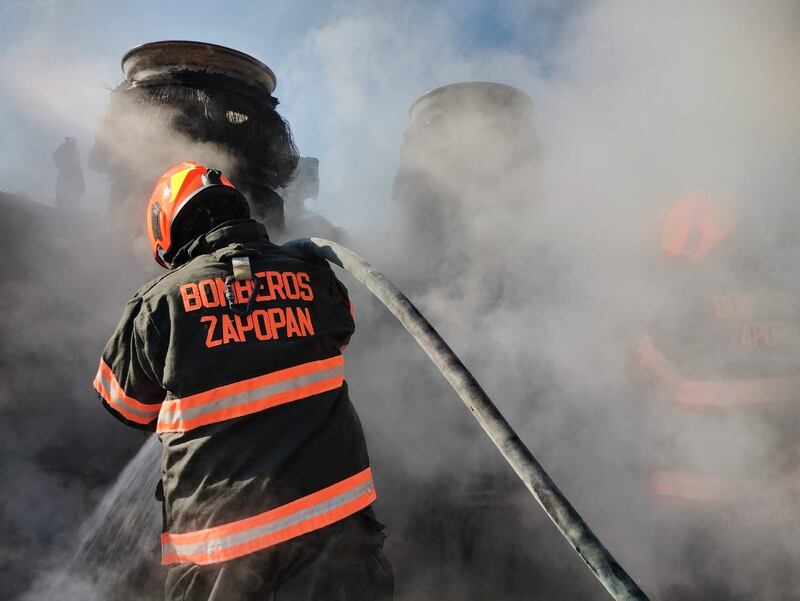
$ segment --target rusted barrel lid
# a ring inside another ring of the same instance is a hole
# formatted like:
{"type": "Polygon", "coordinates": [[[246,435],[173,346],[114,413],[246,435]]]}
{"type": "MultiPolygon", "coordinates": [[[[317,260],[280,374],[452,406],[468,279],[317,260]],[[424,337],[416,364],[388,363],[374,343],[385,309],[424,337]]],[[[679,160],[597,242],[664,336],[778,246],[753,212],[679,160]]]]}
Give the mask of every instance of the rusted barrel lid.
{"type": "Polygon", "coordinates": [[[126,78],[129,82],[144,84],[161,80],[167,77],[187,74],[210,75],[220,75],[235,79],[248,86],[253,87],[270,95],[274,92],[277,82],[275,74],[268,66],[251,56],[233,49],[210,43],[190,41],[159,41],[147,43],[133,48],[122,57],[121,67],[126,78]]]}
{"type": "Polygon", "coordinates": [[[423,122],[429,119],[433,114],[464,110],[496,109],[500,107],[523,113],[532,113],[533,104],[528,95],[516,88],[508,85],[491,82],[463,82],[446,85],[429,91],[412,104],[409,110],[410,123],[423,122]]]}

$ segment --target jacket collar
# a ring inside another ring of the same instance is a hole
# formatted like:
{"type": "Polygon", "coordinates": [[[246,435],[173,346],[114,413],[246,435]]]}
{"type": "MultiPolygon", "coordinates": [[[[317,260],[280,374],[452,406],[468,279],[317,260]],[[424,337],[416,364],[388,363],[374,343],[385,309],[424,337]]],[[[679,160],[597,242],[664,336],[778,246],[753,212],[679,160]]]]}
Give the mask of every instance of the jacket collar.
{"type": "Polygon", "coordinates": [[[234,244],[250,248],[258,248],[271,244],[265,226],[258,222],[251,219],[238,219],[223,223],[181,248],[176,254],[172,262],[172,266],[176,267],[196,257],[214,252],[220,249],[234,244]]]}

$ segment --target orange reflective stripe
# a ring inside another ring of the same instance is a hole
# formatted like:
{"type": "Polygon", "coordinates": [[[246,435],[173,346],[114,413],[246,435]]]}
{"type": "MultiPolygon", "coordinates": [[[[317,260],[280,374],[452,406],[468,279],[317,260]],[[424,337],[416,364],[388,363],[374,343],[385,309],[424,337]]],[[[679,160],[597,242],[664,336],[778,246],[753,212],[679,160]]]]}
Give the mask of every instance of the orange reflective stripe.
{"type": "Polygon", "coordinates": [[[93,383],[94,387],[105,401],[128,420],[141,424],[150,424],[157,418],[162,404],[145,404],[127,395],[115,377],[109,366],[101,359],[98,371],[93,383]]]}
{"type": "Polygon", "coordinates": [[[688,406],[708,409],[775,403],[784,403],[800,400],[800,377],[776,377],[770,378],[717,381],[697,381],[685,380],[679,384],[673,396],[674,402],[688,406]]]}
{"type": "Polygon", "coordinates": [[[344,356],[339,355],[326,359],[307,363],[209,390],[184,398],[167,400],[163,403],[160,411],[157,432],[184,432],[198,427],[247,415],[339,388],[344,383],[344,356]]]}
{"type": "Polygon", "coordinates": [[[257,551],[334,523],[368,506],[376,499],[371,470],[367,468],[357,474],[312,494],[279,507],[245,519],[198,531],[180,534],[162,533],[162,563],[166,564],[187,562],[204,565],[225,561],[257,551]]]}
{"type": "Polygon", "coordinates": [[[169,187],[170,193],[170,198],[169,200],[170,204],[174,203],[185,181],[188,174],[195,168],[191,166],[178,171],[170,176],[170,183],[169,187]]]}
{"type": "Polygon", "coordinates": [[[710,410],[766,404],[800,401],[800,376],[738,379],[734,380],[693,380],[685,379],[674,366],[654,344],[651,337],[646,335],[642,337],[637,346],[636,353],[640,366],[651,376],[660,383],[671,396],[672,402],[687,408],[702,410],[710,410]]]}
{"type": "Polygon", "coordinates": [[[656,347],[650,335],[644,335],[638,340],[634,351],[640,367],[650,376],[655,379],[667,383],[674,383],[680,380],[681,378],[677,370],[661,351],[656,347]]]}
{"type": "Polygon", "coordinates": [[[763,484],[761,480],[738,478],[729,478],[713,476],[705,476],[689,473],[673,471],[656,471],[651,474],[650,481],[650,489],[652,494],[662,497],[671,497],[694,501],[713,502],[721,502],[744,496],[757,491],[763,484]]]}

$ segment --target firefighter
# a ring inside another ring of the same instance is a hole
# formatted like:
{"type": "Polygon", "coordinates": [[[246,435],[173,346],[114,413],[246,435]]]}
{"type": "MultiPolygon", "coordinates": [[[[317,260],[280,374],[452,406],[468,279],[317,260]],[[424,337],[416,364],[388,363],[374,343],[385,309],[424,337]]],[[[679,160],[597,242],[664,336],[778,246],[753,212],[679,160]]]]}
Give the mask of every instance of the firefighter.
{"type": "Polygon", "coordinates": [[[76,137],[65,137],[64,142],[58,146],[53,155],[53,160],[58,173],[56,183],[55,206],[62,210],[70,210],[78,208],[85,191],[85,184],[76,137]]]}
{"type": "MultiPolygon", "coordinates": [[[[779,542],[762,543],[792,536],[800,490],[800,450],[796,435],[800,417],[797,403],[800,397],[800,298],[793,275],[759,227],[768,226],[755,214],[747,221],[700,196],[683,199],[673,206],[661,231],[662,256],[653,289],[661,291],[661,305],[635,353],[639,376],[645,376],[651,401],[646,411],[649,422],[648,490],[659,524],[659,547],[669,548],[665,541],[671,540],[676,571],[696,595],[702,587],[705,599],[716,598],[709,590],[726,591],[724,598],[731,598],[731,590],[752,587],[747,598],[754,598],[767,577],[777,587],[783,585],[772,577],[782,569],[774,556],[787,560],[779,542]],[[734,571],[742,575],[742,585],[729,577],[734,571]],[[703,549],[714,549],[706,557],[698,551],[703,549]],[[758,551],[747,545],[754,540],[758,551]]],[[[797,578],[784,579],[789,589],[796,590],[797,578]]],[[[681,598],[674,589],[669,591],[670,598],[681,598]]]]}
{"type": "Polygon", "coordinates": [[[348,396],[342,352],[355,328],[347,292],[325,261],[270,243],[265,227],[249,218],[248,201],[219,171],[186,161],[169,169],[158,181],[148,204],[146,223],[155,260],[171,271],[141,288],[127,303],[120,323],[104,349],[94,385],[109,413],[129,426],[157,432],[162,444],[162,479],[155,496],[163,503],[162,563],[169,566],[166,579],[166,599],[229,601],[257,599],[291,600],[332,599],[382,600],[392,598],[393,576],[382,550],[385,535],[370,506],[376,497],[362,427],[348,396]]]}

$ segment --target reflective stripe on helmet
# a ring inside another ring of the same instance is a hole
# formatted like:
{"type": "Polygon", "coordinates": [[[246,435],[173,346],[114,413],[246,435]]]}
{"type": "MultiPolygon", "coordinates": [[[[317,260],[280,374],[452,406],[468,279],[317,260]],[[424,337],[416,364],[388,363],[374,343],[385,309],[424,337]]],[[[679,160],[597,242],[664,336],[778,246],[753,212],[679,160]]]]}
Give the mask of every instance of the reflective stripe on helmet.
{"type": "Polygon", "coordinates": [[[193,165],[175,173],[170,176],[169,186],[164,191],[164,196],[169,196],[169,203],[174,204],[182,188],[186,182],[187,175],[199,167],[193,165]]]}

